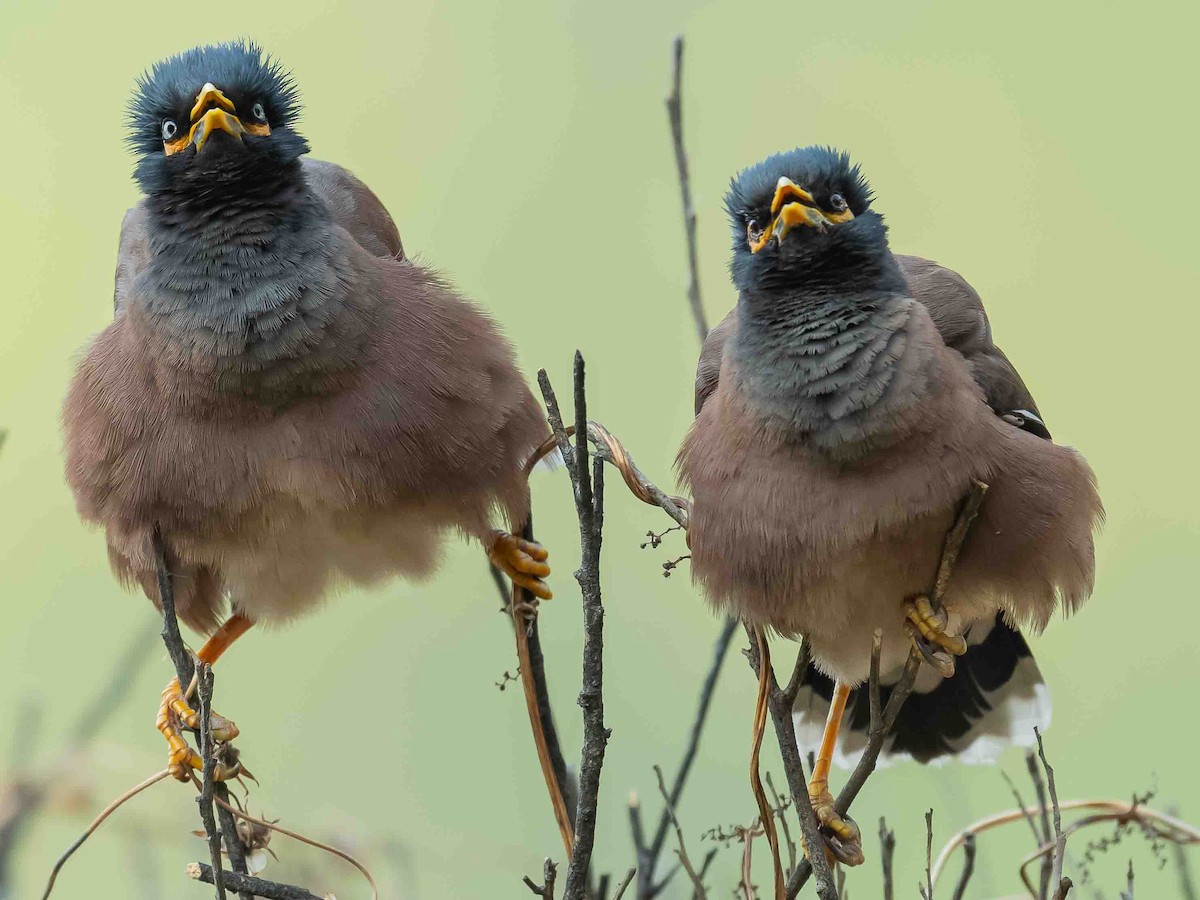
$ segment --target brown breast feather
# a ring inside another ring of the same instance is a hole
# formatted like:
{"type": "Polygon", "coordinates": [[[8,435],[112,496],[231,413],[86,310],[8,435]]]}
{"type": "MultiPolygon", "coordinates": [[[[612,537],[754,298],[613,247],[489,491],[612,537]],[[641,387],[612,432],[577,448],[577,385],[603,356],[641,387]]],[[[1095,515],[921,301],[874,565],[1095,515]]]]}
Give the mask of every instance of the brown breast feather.
{"type": "Polygon", "coordinates": [[[974,478],[992,487],[956,570],[947,598],[962,622],[990,617],[1001,609],[1015,622],[1041,629],[1059,602],[1070,612],[1091,592],[1094,569],[1092,533],[1103,515],[1092,472],[1078,453],[1013,427],[996,416],[987,401],[1034,403],[1015,371],[994,345],[974,291],[957,309],[942,295],[935,319],[925,310],[912,317],[910,340],[934,347],[936,364],[919,406],[921,424],[904,440],[853,463],[831,461],[776,430],[750,406],[738,388],[738,372],[723,346],[736,331],[736,310],[709,334],[697,372],[697,418],[679,453],[679,469],[695,498],[691,535],[693,572],[713,601],[785,633],[808,633],[827,670],[853,681],[865,677],[874,627],[885,627],[885,663],[897,664],[907,652],[900,602],[929,586],[952,513],[974,478]],[[974,365],[981,355],[1009,370],[997,385],[976,382],[998,367],[974,365]],[[967,353],[947,347],[946,335],[967,353]]]}
{"type": "Polygon", "coordinates": [[[205,379],[202,354],[158,335],[131,299],[139,254],[137,218],[122,231],[131,239],[118,270],[117,298],[123,310],[90,347],[73,380],[63,409],[68,479],[83,518],[105,526],[114,570],[125,582],[139,581],[156,600],[148,537],[156,522],[168,537],[179,568],[179,613],[187,624],[206,632],[219,621],[222,592],[228,592],[235,607],[250,605],[265,619],[285,618],[318,600],[332,578],[368,581],[394,573],[425,574],[436,559],[439,532],[455,527],[482,538],[496,509],[517,525],[529,514],[522,465],[548,429],[515,363],[513,352],[490,319],[426,269],[391,258],[402,253],[394,225],[360,195],[356,231],[379,237],[374,252],[349,239],[344,241],[352,281],[339,314],[339,326],[367,337],[328,391],[273,409],[239,395],[216,393],[205,379]]]}

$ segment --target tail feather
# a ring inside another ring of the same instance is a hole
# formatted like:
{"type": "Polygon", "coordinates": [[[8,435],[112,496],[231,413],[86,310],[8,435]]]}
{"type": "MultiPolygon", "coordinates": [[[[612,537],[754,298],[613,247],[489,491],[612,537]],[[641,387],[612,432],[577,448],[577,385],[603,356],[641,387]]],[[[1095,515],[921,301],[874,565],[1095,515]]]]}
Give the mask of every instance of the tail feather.
{"type": "MultiPolygon", "coordinates": [[[[973,626],[967,636],[969,651],[957,660],[955,676],[918,685],[901,710],[880,757],[881,764],[907,757],[923,763],[941,764],[953,758],[968,764],[991,764],[1007,746],[1032,746],[1035,726],[1044,729],[1050,721],[1050,695],[1025,639],[998,614],[993,624],[973,626]]],[[[833,691],[831,679],[810,665],[805,682],[797,698],[793,713],[797,736],[802,752],[818,746],[833,691]]],[[[834,761],[839,767],[852,768],[865,745],[870,704],[864,687],[852,692],[834,761]]],[[[881,683],[881,697],[885,705],[895,681],[881,683]]]]}

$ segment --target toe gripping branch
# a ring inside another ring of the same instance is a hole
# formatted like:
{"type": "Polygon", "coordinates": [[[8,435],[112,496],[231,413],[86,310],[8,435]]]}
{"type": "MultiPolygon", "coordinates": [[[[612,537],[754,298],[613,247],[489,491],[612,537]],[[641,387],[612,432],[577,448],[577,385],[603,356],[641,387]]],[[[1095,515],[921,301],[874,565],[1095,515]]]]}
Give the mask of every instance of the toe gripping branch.
{"type": "MultiPolygon", "coordinates": [[[[186,693],[182,689],[178,677],[171,680],[163,692],[156,723],[156,727],[166,740],[170,749],[168,768],[172,777],[181,782],[191,781],[191,770],[203,771],[203,761],[199,754],[190,747],[182,733],[183,728],[198,731],[200,727],[200,715],[189,706],[187,699],[194,689],[194,681],[186,693]]],[[[224,745],[236,738],[239,732],[235,723],[213,712],[211,716],[211,728],[214,741],[224,745]]],[[[233,761],[217,762],[213,776],[215,781],[224,782],[237,777],[244,772],[234,756],[233,761]]]]}

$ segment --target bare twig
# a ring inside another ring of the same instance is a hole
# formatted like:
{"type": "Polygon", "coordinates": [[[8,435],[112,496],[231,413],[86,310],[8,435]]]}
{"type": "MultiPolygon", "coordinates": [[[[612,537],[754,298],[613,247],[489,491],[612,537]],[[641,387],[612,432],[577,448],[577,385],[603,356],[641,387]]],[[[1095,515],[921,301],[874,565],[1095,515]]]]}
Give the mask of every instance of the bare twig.
{"type": "Polygon", "coordinates": [[[673,43],[673,61],[672,90],[666,101],[681,192],[682,209],[687,246],[689,277],[687,295],[701,343],[706,339],[709,330],[702,304],[699,285],[696,234],[696,215],[693,204],[688,161],[683,135],[681,86],[684,43],[682,36],[677,36],[673,43]]]}
{"type": "Polygon", "coordinates": [[[1066,845],[1066,835],[1062,830],[1061,813],[1056,788],[1054,771],[1048,762],[1045,754],[1043,740],[1039,729],[1035,727],[1039,755],[1045,774],[1050,798],[1055,841],[1053,869],[1051,884],[1056,886],[1054,900],[1063,900],[1069,890],[1069,879],[1065,880],[1067,885],[1065,888],[1062,876],[1066,845]]]}
{"type": "Polygon", "coordinates": [[[966,896],[966,891],[974,871],[976,851],[976,842],[974,834],[968,834],[964,842],[964,866],[958,882],[952,895],[952,900],[963,900],[966,896]]]}
{"type": "Polygon", "coordinates": [[[49,898],[59,874],[68,860],[111,814],[126,802],[141,792],[169,776],[170,770],[164,769],[127,791],[106,807],[92,822],[80,837],[62,854],[53,867],[42,896],[42,900],[49,898]]]}
{"type": "Polygon", "coordinates": [[[1180,900],[1197,900],[1197,892],[1184,845],[1176,842],[1173,846],[1173,852],[1179,880],[1180,900]]]}
{"type": "MultiPolygon", "coordinates": [[[[1112,799],[1062,801],[1059,806],[1061,812],[1089,810],[1094,812],[1071,823],[1064,831],[1066,836],[1087,827],[1102,823],[1137,822],[1143,830],[1151,831],[1161,839],[1179,845],[1200,845],[1200,829],[1184,821],[1136,802],[1112,799]]],[[[1025,818],[1025,811],[1020,808],[996,813],[972,823],[952,837],[941,850],[933,867],[933,879],[935,886],[956,848],[964,845],[967,835],[977,835],[1025,818]]],[[[1051,840],[1027,857],[1021,864],[1021,878],[1031,895],[1036,897],[1036,889],[1027,878],[1025,870],[1031,863],[1054,852],[1056,841],[1051,840]]]]}
{"type": "Polygon", "coordinates": [[[933,810],[929,809],[925,814],[926,832],[926,881],[924,885],[919,885],[920,894],[923,900],[933,900],[932,863],[933,819],[933,810]]]}
{"type": "MultiPolygon", "coordinates": [[[[265,898],[269,900],[324,900],[304,888],[268,881],[257,877],[228,872],[223,876],[228,887],[246,896],[265,898]]],[[[185,872],[188,877],[194,880],[209,884],[214,884],[213,868],[205,863],[197,862],[187,865],[185,872]]]]}
{"type": "MultiPolygon", "coordinates": [[[[768,667],[764,670],[754,629],[746,624],[745,629],[750,641],[746,656],[754,673],[761,678],[766,677],[769,683],[768,708],[774,728],[793,804],[800,819],[802,836],[811,856],[817,857],[814,864],[808,858],[802,860],[786,883],[786,896],[793,899],[816,869],[817,891],[821,900],[836,898],[836,887],[828,862],[820,849],[824,844],[808,792],[804,767],[797,744],[791,716],[794,696],[789,697],[786,691],[780,690],[774,674],[768,667]]],[[[798,652],[807,657],[807,648],[802,646],[798,652]]]]}
{"type": "MultiPolygon", "coordinates": [[[[767,800],[759,774],[761,745],[764,734],[774,675],[765,634],[761,626],[755,626],[753,630],[760,657],[759,688],[752,733],[752,748],[750,758],[750,777],[752,790],[759,812],[759,820],[764,833],[767,838],[772,860],[775,900],[784,900],[786,893],[786,882],[781,863],[779,841],[772,808],[767,800]]],[[[747,868],[749,857],[749,849],[747,849],[747,868]]],[[[810,848],[820,846],[809,843],[810,848]]]]}
{"type": "Polygon", "coordinates": [[[1032,831],[1035,839],[1039,846],[1045,841],[1039,832],[1037,824],[1031,811],[1027,808],[1021,795],[1016,785],[1012,780],[1007,773],[1002,770],[1001,775],[1008,786],[1012,794],[1017,805],[1032,831]]]}
{"type": "Polygon", "coordinates": [[[787,874],[790,875],[797,865],[797,846],[792,838],[786,814],[786,810],[790,804],[790,800],[782,797],[774,786],[770,771],[764,773],[764,778],[767,786],[771,793],[774,808],[773,812],[777,815],[788,850],[788,859],[787,874]]]}
{"type": "Polygon", "coordinates": [[[202,762],[202,789],[197,798],[200,816],[204,825],[209,851],[217,900],[225,900],[226,895],[221,857],[221,839],[217,827],[213,808],[214,780],[216,757],[211,723],[212,699],[214,680],[211,665],[198,663],[196,668],[200,723],[199,743],[202,762]]]}
{"type": "Polygon", "coordinates": [[[894,832],[887,827],[885,818],[880,817],[879,834],[881,850],[880,856],[882,871],[882,900],[894,900],[894,885],[893,864],[896,841],[894,832]]]}
{"type": "Polygon", "coordinates": [[[1131,859],[1128,864],[1127,875],[1127,887],[1125,891],[1121,892],[1120,896],[1120,900],[1134,900],[1134,871],[1131,859]]]}
{"type": "Polygon", "coordinates": [[[663,801],[666,814],[675,833],[678,846],[676,853],[683,868],[691,880],[695,897],[699,900],[706,900],[707,894],[701,877],[688,856],[682,830],[678,821],[659,766],[655,765],[654,769],[663,801]]]}
{"type": "MultiPolygon", "coordinates": [[[[1039,846],[1051,842],[1053,838],[1050,821],[1050,813],[1044,781],[1035,752],[1030,751],[1025,754],[1026,766],[1032,783],[1034,787],[1040,815],[1041,833],[1039,846]]],[[[1048,900],[1053,869],[1053,861],[1050,856],[1043,857],[1037,896],[1040,900],[1048,900]]]]}
{"type": "MultiPolygon", "coordinates": [[[[155,560],[160,603],[163,619],[161,635],[181,686],[188,685],[196,671],[194,660],[185,647],[179,627],[175,607],[174,580],[162,534],[156,525],[152,533],[152,544],[155,560]]],[[[248,871],[244,850],[238,838],[235,824],[228,814],[219,810],[218,814],[226,850],[233,873],[247,875],[248,871]]],[[[224,784],[216,784],[213,789],[214,800],[227,802],[228,790],[224,784]]],[[[239,900],[251,900],[251,894],[239,891],[239,900]]],[[[212,838],[205,822],[207,837],[212,838]]]]}
{"type": "Polygon", "coordinates": [[[621,900],[626,890],[632,881],[637,871],[636,866],[629,869],[617,888],[613,896],[612,900],[621,900]]]}
{"type": "MultiPolygon", "coordinates": [[[[710,665],[701,689],[699,703],[681,763],[669,792],[669,808],[677,808],[696,756],[715,692],[718,677],[738,622],[731,617],[726,617],[714,647],[710,665]]],[[[660,894],[674,874],[674,869],[659,881],[655,881],[657,867],[673,815],[665,806],[649,846],[644,839],[638,805],[630,803],[631,827],[638,862],[636,900],[652,900],[660,894]]]]}
{"type": "Polygon", "coordinates": [[[554,894],[557,875],[557,865],[548,857],[544,860],[543,877],[543,884],[538,885],[527,876],[523,876],[523,882],[533,893],[547,900],[554,900],[554,894]]]}
{"type": "Polygon", "coordinates": [[[579,698],[584,720],[584,741],[581,758],[574,848],[569,862],[563,900],[582,900],[586,888],[594,840],[600,777],[609,733],[604,724],[603,687],[603,623],[604,617],[599,568],[602,542],[604,481],[602,460],[594,459],[589,473],[589,463],[585,369],[583,356],[577,350],[574,363],[575,446],[569,444],[556,396],[544,370],[539,373],[539,381],[546,404],[550,423],[563,455],[571,479],[580,531],[582,562],[575,575],[582,592],[585,636],[582,686],[579,698]]]}

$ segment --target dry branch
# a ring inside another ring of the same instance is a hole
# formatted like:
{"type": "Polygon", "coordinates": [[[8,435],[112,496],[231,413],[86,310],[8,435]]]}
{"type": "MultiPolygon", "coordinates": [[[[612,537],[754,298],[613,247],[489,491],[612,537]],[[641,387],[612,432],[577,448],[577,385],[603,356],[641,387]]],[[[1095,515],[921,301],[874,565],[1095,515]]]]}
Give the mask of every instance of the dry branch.
{"type": "MultiPolygon", "coordinates": [[[[181,686],[188,685],[194,675],[198,675],[196,663],[185,647],[179,627],[175,607],[174,580],[163,537],[156,527],[152,539],[163,624],[161,635],[181,686]]],[[[234,885],[246,883],[232,876],[248,876],[245,850],[239,838],[226,784],[212,784],[212,801],[217,804],[218,833],[223,840],[223,844],[230,863],[231,871],[222,875],[229,875],[225,882],[238,893],[240,900],[252,900],[253,894],[234,885]]],[[[211,847],[216,836],[209,820],[202,816],[206,837],[211,847]]]]}
{"type": "Polygon", "coordinates": [[[883,900],[894,900],[894,882],[893,865],[896,842],[895,834],[887,826],[885,818],[881,816],[879,825],[880,851],[880,856],[882,872],[882,894],[883,900]]]}
{"type": "MultiPolygon", "coordinates": [[[[244,896],[266,898],[266,900],[328,900],[299,887],[274,882],[255,877],[227,871],[223,876],[227,886],[244,896]]],[[[208,864],[196,862],[186,866],[185,873],[189,878],[208,884],[214,884],[213,868],[208,864]]]]}
{"type": "Polygon", "coordinates": [[[598,458],[589,463],[585,369],[582,355],[577,350],[574,363],[574,447],[570,444],[555,393],[544,369],[538,376],[552,429],[562,452],[571,481],[580,531],[581,563],[575,575],[582,592],[585,638],[583,653],[583,670],[579,704],[583,710],[584,738],[579,774],[579,793],[575,819],[575,840],[569,863],[563,900],[584,900],[594,841],[600,778],[609,733],[603,722],[603,625],[604,615],[599,570],[604,512],[603,462],[598,458]]]}
{"type": "Polygon", "coordinates": [[[696,237],[696,215],[693,204],[688,160],[683,137],[681,83],[684,42],[682,36],[677,36],[673,43],[673,61],[672,90],[666,101],[672,136],[675,159],[680,185],[684,227],[687,244],[689,279],[687,293],[700,341],[705,341],[709,331],[701,300],[698,270],[698,257],[696,237]]]}

